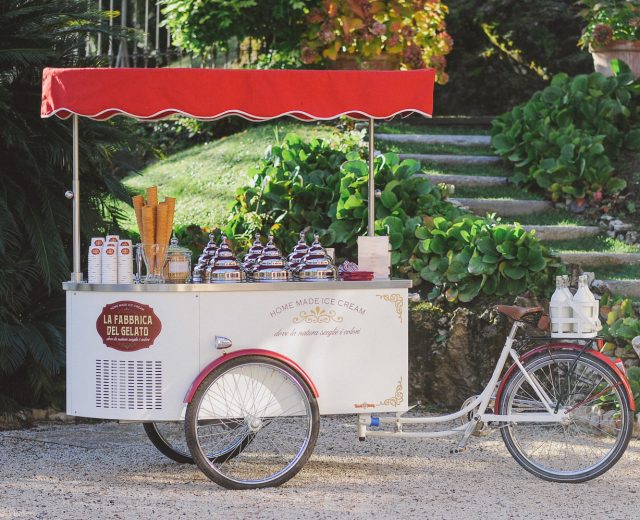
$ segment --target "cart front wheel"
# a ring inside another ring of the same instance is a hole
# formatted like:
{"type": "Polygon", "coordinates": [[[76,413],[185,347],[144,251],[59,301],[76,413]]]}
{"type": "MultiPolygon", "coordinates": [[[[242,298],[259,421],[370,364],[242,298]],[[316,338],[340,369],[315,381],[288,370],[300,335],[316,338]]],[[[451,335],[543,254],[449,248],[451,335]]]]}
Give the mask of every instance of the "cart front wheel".
{"type": "Polygon", "coordinates": [[[211,480],[228,489],[246,489],[279,486],[291,478],[304,466],[314,449],[319,430],[319,413],[317,401],[303,378],[295,371],[280,361],[260,356],[247,356],[230,360],[213,370],[200,384],[187,408],[185,427],[188,447],[197,465],[211,480]]]}

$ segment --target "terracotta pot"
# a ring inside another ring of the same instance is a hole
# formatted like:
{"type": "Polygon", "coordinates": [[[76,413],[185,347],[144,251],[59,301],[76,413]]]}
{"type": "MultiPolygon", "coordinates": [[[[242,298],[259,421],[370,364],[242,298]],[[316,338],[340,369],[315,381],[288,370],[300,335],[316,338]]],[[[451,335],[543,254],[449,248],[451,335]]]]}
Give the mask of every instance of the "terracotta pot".
{"type": "Polygon", "coordinates": [[[400,66],[398,55],[392,55],[382,54],[382,55],[364,59],[353,55],[340,55],[334,60],[327,60],[327,68],[333,70],[399,70],[400,66]]]}
{"type": "Polygon", "coordinates": [[[595,71],[608,76],[613,76],[610,66],[612,59],[618,59],[624,61],[630,68],[635,78],[640,78],[640,41],[616,41],[604,47],[593,48],[589,48],[593,58],[595,71]]]}

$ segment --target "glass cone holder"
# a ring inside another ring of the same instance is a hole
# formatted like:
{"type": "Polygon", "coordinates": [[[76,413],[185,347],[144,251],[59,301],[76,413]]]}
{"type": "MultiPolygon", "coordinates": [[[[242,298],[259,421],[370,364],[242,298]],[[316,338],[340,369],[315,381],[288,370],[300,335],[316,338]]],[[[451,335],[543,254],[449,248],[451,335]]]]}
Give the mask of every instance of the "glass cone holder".
{"type": "Polygon", "coordinates": [[[146,275],[143,283],[150,284],[154,284],[165,283],[164,275],[163,273],[167,258],[168,246],[164,244],[142,244],[142,254],[146,269],[146,275]]]}

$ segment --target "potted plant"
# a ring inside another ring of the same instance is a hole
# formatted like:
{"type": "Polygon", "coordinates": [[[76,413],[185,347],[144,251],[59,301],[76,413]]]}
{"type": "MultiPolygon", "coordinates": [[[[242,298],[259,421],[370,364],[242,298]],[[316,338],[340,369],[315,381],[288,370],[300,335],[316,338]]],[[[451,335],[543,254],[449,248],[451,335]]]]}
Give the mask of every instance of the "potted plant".
{"type": "Polygon", "coordinates": [[[606,75],[612,75],[611,61],[615,59],[622,60],[628,64],[636,78],[640,76],[640,0],[582,0],[581,4],[586,7],[582,14],[587,23],[578,44],[583,48],[588,48],[593,57],[595,70],[606,75]]]}
{"type": "Polygon", "coordinates": [[[447,32],[444,19],[448,8],[438,0],[323,0],[321,7],[312,9],[307,19],[309,28],[302,42],[301,59],[306,64],[323,63],[330,68],[415,69],[430,67],[436,69],[436,79],[441,85],[449,81],[445,70],[446,56],[451,50],[454,41],[447,32]]]}

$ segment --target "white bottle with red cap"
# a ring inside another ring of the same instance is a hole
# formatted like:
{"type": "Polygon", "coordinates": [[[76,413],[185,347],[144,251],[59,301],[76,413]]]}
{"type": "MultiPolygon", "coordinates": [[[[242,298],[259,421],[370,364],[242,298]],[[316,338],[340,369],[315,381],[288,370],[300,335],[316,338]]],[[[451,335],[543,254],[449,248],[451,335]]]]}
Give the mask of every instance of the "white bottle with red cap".
{"type": "Polygon", "coordinates": [[[593,294],[589,289],[588,284],[588,279],[586,275],[581,275],[578,280],[578,289],[573,297],[572,304],[574,310],[575,326],[575,332],[579,335],[595,335],[601,327],[599,317],[599,303],[593,294]]]}

